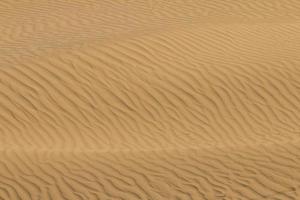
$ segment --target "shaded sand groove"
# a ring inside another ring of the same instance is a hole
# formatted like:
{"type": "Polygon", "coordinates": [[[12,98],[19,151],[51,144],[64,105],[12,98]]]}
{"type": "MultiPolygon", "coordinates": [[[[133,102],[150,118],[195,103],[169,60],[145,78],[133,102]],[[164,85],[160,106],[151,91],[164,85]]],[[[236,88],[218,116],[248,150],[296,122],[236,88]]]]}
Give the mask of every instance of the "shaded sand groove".
{"type": "Polygon", "coordinates": [[[0,2],[0,75],[0,199],[7,200],[188,200],[283,200],[300,198],[300,92],[300,2],[291,0],[213,1],[111,1],[22,0],[16,2],[6,1],[0,2]]]}

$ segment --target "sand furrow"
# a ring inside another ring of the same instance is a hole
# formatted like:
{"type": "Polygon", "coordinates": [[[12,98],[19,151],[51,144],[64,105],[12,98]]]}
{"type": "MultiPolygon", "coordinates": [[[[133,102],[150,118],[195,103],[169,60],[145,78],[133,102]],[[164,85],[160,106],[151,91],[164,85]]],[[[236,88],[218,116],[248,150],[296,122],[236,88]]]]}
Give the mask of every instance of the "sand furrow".
{"type": "MultiPolygon", "coordinates": [[[[55,198],[80,199],[75,193],[87,196],[94,192],[98,194],[100,198],[114,198],[145,199],[149,198],[166,199],[174,199],[178,198],[187,199],[198,199],[201,194],[203,199],[229,198],[234,196],[247,199],[253,199],[270,198],[274,196],[290,199],[296,199],[296,192],[299,186],[298,181],[299,177],[294,173],[298,170],[299,159],[288,154],[294,161],[288,164],[278,155],[279,151],[276,145],[260,145],[237,148],[182,149],[141,152],[114,153],[82,152],[46,152],[32,151],[28,152],[20,151],[10,151],[0,157],[11,156],[7,163],[19,169],[12,175],[1,175],[3,187],[11,191],[11,195],[22,196],[23,199],[29,199],[36,195],[44,195],[45,187],[50,189],[52,196],[59,195],[55,198]],[[18,167],[24,161],[30,163],[31,172],[26,172],[18,167]],[[27,154],[26,158],[16,157],[18,153],[27,154]],[[35,176],[40,178],[33,178],[35,176]]],[[[299,141],[285,144],[282,149],[289,149],[294,145],[298,145],[299,141]]]]}
{"type": "Polygon", "coordinates": [[[265,0],[242,1],[224,0],[200,1],[185,0],[164,1],[158,0],[138,1],[78,0],[74,1],[58,0],[23,0],[15,2],[4,0],[0,4],[0,200],[203,200],[297,200],[300,196],[299,124],[300,100],[299,90],[300,60],[300,4],[295,0],[265,0]]]}
{"type": "Polygon", "coordinates": [[[8,5],[3,5],[0,12],[1,22],[4,26],[2,33],[5,39],[2,43],[3,46],[1,54],[7,56],[14,54],[14,56],[35,54],[42,50],[71,48],[87,41],[113,39],[121,34],[128,36],[150,32],[184,24],[200,22],[204,24],[211,23],[254,23],[266,21],[269,22],[299,20],[299,5],[293,1],[279,0],[270,2],[266,0],[262,1],[254,1],[247,3],[240,1],[221,1],[217,0],[213,1],[168,1],[162,2],[158,1],[137,2],[135,1],[114,3],[110,1],[91,1],[87,2],[79,1],[70,2],[57,0],[53,1],[35,1],[7,2],[8,5]],[[26,49],[31,51],[23,51],[26,49]]]}
{"type": "MultiPolygon", "coordinates": [[[[186,140],[192,141],[198,138],[204,143],[211,145],[213,141],[223,140],[222,131],[229,137],[229,143],[239,143],[244,140],[252,139],[257,136],[261,137],[261,132],[269,131],[271,123],[274,131],[282,129],[292,132],[296,127],[286,119],[295,121],[299,119],[294,112],[299,109],[299,98],[297,94],[294,86],[295,79],[287,79],[280,74],[274,74],[271,69],[276,59],[260,61],[251,60],[251,52],[258,48],[254,47],[249,50],[248,55],[241,60],[214,64],[208,57],[203,57],[202,53],[210,54],[195,45],[187,48],[171,47],[166,50],[173,56],[172,60],[141,47],[146,45],[153,52],[160,49],[164,46],[170,46],[179,40],[174,32],[174,38],[168,42],[168,38],[161,40],[161,36],[144,37],[143,41],[139,39],[133,43],[129,40],[102,47],[89,47],[79,52],[64,53],[61,58],[53,57],[40,61],[31,61],[3,70],[3,84],[10,82],[10,88],[1,90],[6,100],[2,103],[4,109],[13,114],[19,122],[14,124],[15,128],[26,125],[41,126],[44,130],[36,134],[30,133],[41,141],[48,135],[59,133],[53,139],[54,143],[65,142],[64,136],[70,139],[69,144],[74,145],[80,140],[81,144],[94,146],[93,142],[101,142],[101,138],[106,138],[102,148],[109,147],[107,142],[121,137],[127,147],[133,143],[144,146],[146,142],[152,149],[154,140],[145,139],[150,128],[153,133],[151,137],[157,137],[166,144],[165,134],[157,134],[172,127],[176,127],[176,132],[185,132],[179,144],[177,138],[182,134],[177,134],[172,143],[180,146],[186,140]],[[187,68],[181,67],[190,56],[183,52],[194,52],[193,63],[187,68]],[[78,126],[76,137],[67,127],[78,126]],[[85,72],[85,62],[89,62],[91,72],[85,72]],[[144,139],[135,133],[145,131],[144,139]],[[44,119],[36,116],[44,116],[40,110],[49,115],[44,119]],[[36,123],[28,123],[27,118],[35,119],[36,123]],[[254,123],[258,126],[260,130],[253,130],[254,123]],[[156,39],[161,41],[152,47],[156,39]],[[121,55],[118,49],[119,45],[123,50],[121,55]],[[81,80],[85,80],[86,84],[84,88],[81,80]],[[95,131],[102,126],[102,132],[95,131]],[[110,137],[104,132],[111,131],[110,137]],[[24,74],[32,80],[23,78],[24,74]],[[18,80],[27,80],[26,84],[18,80]],[[59,141],[55,141],[56,137],[60,137],[59,141]],[[126,133],[132,133],[129,138],[126,133]],[[65,70],[58,67],[65,66],[65,70]],[[12,109],[17,105],[19,109],[12,109]],[[247,109],[247,113],[240,112],[247,109]],[[74,64],[69,63],[70,58],[74,64]],[[47,130],[52,130],[46,135],[47,130]],[[138,95],[133,91],[139,91],[138,95]],[[82,73],[78,74],[79,68],[82,73]],[[247,62],[247,67],[243,66],[247,62]],[[124,49],[125,44],[128,48],[124,49]]],[[[280,60],[275,69],[290,65],[288,61],[280,60]]],[[[192,28],[189,32],[198,34],[197,29],[192,28]]],[[[296,65],[299,61],[295,57],[291,59],[296,65]]],[[[231,51],[223,56],[227,60],[226,56],[231,57],[231,51]]],[[[197,43],[199,37],[189,39],[197,43]]],[[[220,41],[211,41],[208,43],[223,43],[220,41]]],[[[289,74],[297,70],[291,68],[289,74]]]]}

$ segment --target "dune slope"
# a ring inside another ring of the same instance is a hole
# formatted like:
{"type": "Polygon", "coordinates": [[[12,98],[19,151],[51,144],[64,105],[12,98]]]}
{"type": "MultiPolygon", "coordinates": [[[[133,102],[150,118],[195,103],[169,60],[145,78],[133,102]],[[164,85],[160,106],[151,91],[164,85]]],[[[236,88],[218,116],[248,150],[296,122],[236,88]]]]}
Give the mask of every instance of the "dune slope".
{"type": "Polygon", "coordinates": [[[300,200],[300,2],[295,0],[254,0],[250,1],[234,0],[165,1],[161,0],[136,1],[82,0],[28,0],[12,1],[4,0],[0,6],[0,200],[262,200],[300,200]]]}

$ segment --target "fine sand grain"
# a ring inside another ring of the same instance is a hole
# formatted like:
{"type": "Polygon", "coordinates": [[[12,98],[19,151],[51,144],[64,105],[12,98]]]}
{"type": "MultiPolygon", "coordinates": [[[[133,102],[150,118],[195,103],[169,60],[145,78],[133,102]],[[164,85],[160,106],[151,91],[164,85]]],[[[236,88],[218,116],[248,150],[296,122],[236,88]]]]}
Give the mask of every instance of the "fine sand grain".
{"type": "Polygon", "coordinates": [[[0,200],[300,200],[300,0],[150,0],[145,1],[119,0],[4,0],[0,2],[0,200]]]}

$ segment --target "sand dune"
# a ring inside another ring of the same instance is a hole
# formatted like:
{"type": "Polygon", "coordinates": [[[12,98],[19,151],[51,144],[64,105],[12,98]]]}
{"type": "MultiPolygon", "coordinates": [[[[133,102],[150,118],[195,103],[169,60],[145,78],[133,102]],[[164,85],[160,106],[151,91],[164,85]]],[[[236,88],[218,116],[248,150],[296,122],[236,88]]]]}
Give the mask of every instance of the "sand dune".
{"type": "Polygon", "coordinates": [[[300,2],[295,0],[254,0],[250,1],[234,0],[165,1],[161,0],[136,1],[82,0],[71,1],[63,0],[29,0],[11,1],[3,0],[0,6],[0,200],[262,200],[300,200],[300,14],[300,2]]]}

